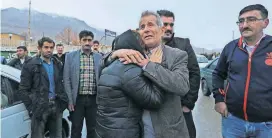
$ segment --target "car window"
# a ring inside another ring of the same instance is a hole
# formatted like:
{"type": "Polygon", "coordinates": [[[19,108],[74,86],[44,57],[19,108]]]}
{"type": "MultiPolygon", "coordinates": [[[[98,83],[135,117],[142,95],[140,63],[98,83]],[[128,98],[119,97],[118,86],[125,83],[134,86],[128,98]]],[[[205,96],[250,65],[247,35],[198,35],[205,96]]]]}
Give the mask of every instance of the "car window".
{"type": "Polygon", "coordinates": [[[1,77],[1,99],[2,97],[1,104],[1,109],[9,107],[15,105],[19,103],[21,103],[20,99],[19,101],[18,99],[19,99],[17,95],[19,84],[19,83],[6,77],[2,76],[1,77]]]}
{"type": "Polygon", "coordinates": [[[217,58],[209,67],[209,69],[214,70],[216,67],[218,60],[217,58]]]}
{"type": "Polygon", "coordinates": [[[208,63],[208,59],[206,57],[202,57],[198,56],[197,59],[198,63],[208,63]]]}

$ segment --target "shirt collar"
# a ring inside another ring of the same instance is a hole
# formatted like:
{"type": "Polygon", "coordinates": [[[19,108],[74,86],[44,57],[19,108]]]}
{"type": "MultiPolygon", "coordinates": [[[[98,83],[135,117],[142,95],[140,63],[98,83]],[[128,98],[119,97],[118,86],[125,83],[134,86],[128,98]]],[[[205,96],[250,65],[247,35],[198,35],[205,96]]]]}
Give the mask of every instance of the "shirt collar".
{"type": "Polygon", "coordinates": [[[161,48],[161,45],[160,45],[156,47],[151,50],[149,50],[147,51],[148,55],[150,55],[155,51],[160,48],[161,48]]]}
{"type": "MultiPolygon", "coordinates": [[[[42,57],[41,55],[40,58],[43,63],[47,63],[48,64],[44,59],[43,55],[42,57]]],[[[52,64],[53,60],[54,59],[50,58],[50,64],[52,64]]]]}
{"type": "MultiPolygon", "coordinates": [[[[82,48],[81,47],[80,53],[81,55],[85,55],[85,54],[82,48]]],[[[93,53],[93,51],[91,49],[90,55],[94,54],[93,53]]]]}
{"type": "MultiPolygon", "coordinates": [[[[261,38],[259,40],[254,46],[258,45],[262,39],[267,35],[265,34],[263,34],[261,38]]],[[[247,46],[250,46],[246,44],[247,43],[243,40],[243,48],[245,48],[247,46]]]]}

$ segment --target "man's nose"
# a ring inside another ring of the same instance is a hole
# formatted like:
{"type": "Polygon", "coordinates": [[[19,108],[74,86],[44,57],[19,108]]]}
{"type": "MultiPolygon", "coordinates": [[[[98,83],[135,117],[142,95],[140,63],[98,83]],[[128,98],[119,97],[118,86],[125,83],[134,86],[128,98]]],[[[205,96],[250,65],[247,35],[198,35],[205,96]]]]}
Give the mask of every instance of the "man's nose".
{"type": "Polygon", "coordinates": [[[249,25],[247,21],[246,21],[242,23],[241,26],[243,28],[249,27],[249,25]]]}
{"type": "Polygon", "coordinates": [[[172,27],[169,25],[167,25],[166,28],[168,30],[172,30],[172,27]]]}

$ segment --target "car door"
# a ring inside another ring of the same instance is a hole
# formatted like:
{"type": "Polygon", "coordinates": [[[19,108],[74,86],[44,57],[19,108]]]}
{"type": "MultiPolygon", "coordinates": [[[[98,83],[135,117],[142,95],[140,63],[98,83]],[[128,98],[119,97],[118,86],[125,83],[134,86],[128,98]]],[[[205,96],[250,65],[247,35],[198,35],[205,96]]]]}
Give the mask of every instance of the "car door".
{"type": "Polygon", "coordinates": [[[206,72],[206,77],[207,81],[206,79],[207,83],[207,84],[210,90],[212,90],[212,74],[214,70],[216,67],[218,60],[219,59],[216,59],[207,67],[206,72]]]}
{"type": "Polygon", "coordinates": [[[6,76],[3,75],[5,74],[1,74],[1,97],[3,97],[4,101],[2,99],[1,104],[1,137],[4,138],[23,138],[30,137],[29,135],[31,131],[31,121],[27,111],[24,105],[19,99],[17,95],[18,93],[18,89],[19,83],[6,76]]]}

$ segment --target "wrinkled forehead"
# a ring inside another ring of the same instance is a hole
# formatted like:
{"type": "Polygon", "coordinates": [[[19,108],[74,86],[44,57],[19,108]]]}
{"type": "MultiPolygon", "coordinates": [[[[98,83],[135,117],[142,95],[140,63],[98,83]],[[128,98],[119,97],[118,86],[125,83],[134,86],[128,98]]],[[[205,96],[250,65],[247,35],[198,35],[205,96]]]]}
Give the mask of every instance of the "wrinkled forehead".
{"type": "Polygon", "coordinates": [[[243,19],[247,18],[254,17],[261,19],[259,18],[262,18],[261,12],[257,10],[251,10],[253,11],[249,11],[244,13],[240,16],[239,15],[239,19],[245,18],[243,19]]]}
{"type": "Polygon", "coordinates": [[[154,15],[146,15],[148,16],[144,16],[140,19],[139,26],[150,23],[156,24],[157,19],[156,18],[154,15]]]}

